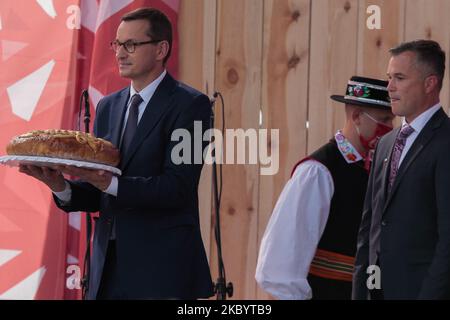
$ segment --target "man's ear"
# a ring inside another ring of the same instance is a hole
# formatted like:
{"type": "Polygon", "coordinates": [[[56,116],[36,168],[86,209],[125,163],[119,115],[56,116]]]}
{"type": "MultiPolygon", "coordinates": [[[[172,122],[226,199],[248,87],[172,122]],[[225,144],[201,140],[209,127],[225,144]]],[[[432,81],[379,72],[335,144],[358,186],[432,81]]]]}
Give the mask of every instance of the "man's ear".
{"type": "Polygon", "coordinates": [[[158,43],[157,60],[162,61],[163,61],[168,54],[169,52],[169,45],[168,41],[162,41],[158,43]]]}
{"type": "Polygon", "coordinates": [[[431,92],[437,88],[439,80],[438,79],[437,75],[436,75],[433,74],[426,77],[424,83],[425,91],[427,94],[431,92]]]}
{"type": "Polygon", "coordinates": [[[359,127],[360,123],[360,119],[361,113],[362,111],[358,108],[354,108],[351,113],[351,117],[353,122],[354,122],[356,126],[357,124],[359,127]]]}

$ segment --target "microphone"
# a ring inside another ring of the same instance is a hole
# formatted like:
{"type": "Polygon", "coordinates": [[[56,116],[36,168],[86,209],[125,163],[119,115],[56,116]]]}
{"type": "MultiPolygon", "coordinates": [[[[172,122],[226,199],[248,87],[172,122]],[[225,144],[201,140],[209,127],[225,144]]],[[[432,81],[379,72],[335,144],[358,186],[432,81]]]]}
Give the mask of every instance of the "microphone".
{"type": "Polygon", "coordinates": [[[89,97],[88,90],[84,89],[82,94],[84,99],[85,107],[85,118],[88,117],[90,117],[90,110],[89,97]]]}
{"type": "Polygon", "coordinates": [[[82,95],[84,99],[84,108],[85,106],[84,114],[85,132],[88,133],[89,133],[90,114],[90,113],[89,94],[87,89],[85,89],[84,91],[83,89],[82,95]]]}
{"type": "Polygon", "coordinates": [[[214,93],[212,97],[209,97],[209,98],[211,105],[214,105],[216,101],[218,96],[218,92],[217,91],[215,92],[214,93]]]}
{"type": "MultiPolygon", "coordinates": [[[[84,263],[83,275],[82,284],[82,297],[84,301],[86,299],[86,295],[89,289],[89,271],[91,263],[90,255],[91,237],[93,225],[92,227],[91,213],[86,211],[86,235],[87,239],[85,256],[84,263]]],[[[82,98],[84,101],[84,115],[85,133],[89,133],[90,129],[89,127],[90,121],[90,112],[89,97],[88,90],[84,89],[82,92],[82,98]]],[[[80,113],[81,111],[81,104],[80,106],[80,113]]]]}
{"type": "Polygon", "coordinates": [[[215,91],[212,97],[208,97],[210,101],[210,103],[212,107],[214,106],[216,101],[218,97],[222,97],[221,96],[220,92],[216,91],[215,91]]]}

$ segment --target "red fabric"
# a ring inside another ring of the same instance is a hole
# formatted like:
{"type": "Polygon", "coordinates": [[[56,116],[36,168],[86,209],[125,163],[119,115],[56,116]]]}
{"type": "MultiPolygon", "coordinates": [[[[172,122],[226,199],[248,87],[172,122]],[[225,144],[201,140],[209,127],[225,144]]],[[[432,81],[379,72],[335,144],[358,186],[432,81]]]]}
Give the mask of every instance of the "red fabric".
{"type": "MultiPolygon", "coordinates": [[[[129,81],[119,78],[113,52],[109,48],[109,42],[115,38],[116,29],[123,14],[139,7],[150,6],[158,8],[167,14],[173,25],[174,35],[174,47],[168,65],[169,72],[176,76],[178,67],[178,40],[177,25],[179,0],[63,0],[51,1],[1,0],[0,5],[0,125],[0,156],[6,154],[6,145],[13,136],[32,130],[54,128],[77,129],[80,92],[85,88],[89,88],[91,100],[91,114],[95,115],[95,105],[101,97],[128,85],[129,81]],[[71,28],[80,18],[75,12],[77,8],[81,8],[81,21],[79,30],[71,28]],[[102,12],[107,12],[99,27],[95,28],[96,21],[101,21],[102,12]]],[[[0,265],[0,299],[77,299],[81,297],[81,290],[67,288],[66,283],[74,273],[68,273],[68,267],[81,267],[84,258],[85,234],[85,216],[73,214],[71,218],[55,207],[48,189],[45,185],[17,172],[17,168],[0,166],[0,265]],[[71,262],[67,263],[70,255],[71,262]]]]}

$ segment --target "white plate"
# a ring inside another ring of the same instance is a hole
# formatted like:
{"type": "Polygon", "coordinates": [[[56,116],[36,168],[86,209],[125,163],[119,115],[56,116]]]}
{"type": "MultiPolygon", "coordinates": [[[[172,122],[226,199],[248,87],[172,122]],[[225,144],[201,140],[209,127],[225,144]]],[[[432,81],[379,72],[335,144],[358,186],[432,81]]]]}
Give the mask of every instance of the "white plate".
{"type": "Polygon", "coordinates": [[[84,161],[72,160],[59,158],[55,158],[34,156],[19,156],[13,155],[11,156],[4,156],[0,157],[0,164],[11,166],[17,166],[20,164],[31,164],[39,166],[44,166],[54,164],[58,164],[74,166],[82,168],[94,169],[103,170],[111,172],[116,175],[121,175],[121,170],[112,166],[84,161]]]}

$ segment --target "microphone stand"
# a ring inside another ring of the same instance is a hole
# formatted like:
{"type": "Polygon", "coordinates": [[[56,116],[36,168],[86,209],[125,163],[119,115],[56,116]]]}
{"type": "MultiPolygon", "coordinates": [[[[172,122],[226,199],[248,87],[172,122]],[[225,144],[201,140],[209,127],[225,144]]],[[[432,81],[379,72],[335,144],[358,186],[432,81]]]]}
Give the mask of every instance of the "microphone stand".
{"type": "MultiPolygon", "coordinates": [[[[84,262],[83,276],[82,283],[82,299],[84,300],[86,299],[86,295],[89,289],[90,260],[90,251],[92,230],[92,226],[91,213],[86,211],[86,236],[87,236],[85,257],[84,262]]],[[[90,119],[91,115],[90,114],[89,95],[87,90],[83,90],[82,97],[83,95],[85,108],[84,111],[84,119],[85,133],[89,133],[90,119]]]]}
{"type": "MultiPolygon", "coordinates": [[[[230,281],[227,286],[226,281],[225,268],[223,263],[222,254],[221,238],[220,217],[220,211],[221,191],[219,196],[218,190],[217,167],[215,155],[215,147],[212,151],[213,162],[212,163],[212,185],[214,198],[215,220],[216,221],[215,228],[215,234],[217,250],[218,268],[218,277],[216,282],[214,285],[214,291],[217,300],[226,300],[227,296],[232,298],[233,294],[233,285],[230,281]]],[[[211,100],[211,107],[210,128],[213,129],[214,127],[215,113],[214,115],[215,103],[215,98],[220,96],[222,103],[222,110],[223,108],[223,98],[221,94],[215,91],[214,95],[214,99],[211,100]]],[[[210,139],[210,144],[214,144],[215,137],[212,135],[210,139]]]]}

